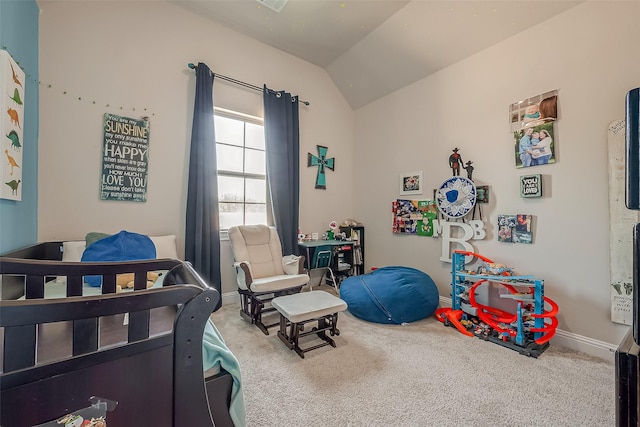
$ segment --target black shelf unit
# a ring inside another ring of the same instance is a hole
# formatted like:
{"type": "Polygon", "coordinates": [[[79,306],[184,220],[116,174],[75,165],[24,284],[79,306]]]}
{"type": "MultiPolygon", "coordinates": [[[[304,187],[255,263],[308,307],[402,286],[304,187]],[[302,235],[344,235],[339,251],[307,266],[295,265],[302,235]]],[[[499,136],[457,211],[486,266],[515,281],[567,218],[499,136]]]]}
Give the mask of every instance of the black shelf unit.
{"type": "Polygon", "coordinates": [[[353,269],[354,274],[360,275],[365,273],[365,231],[364,226],[340,226],[340,232],[345,234],[348,239],[352,234],[352,230],[358,237],[357,244],[354,244],[353,253],[351,259],[354,264],[353,269]],[[356,251],[359,251],[361,255],[361,263],[356,263],[357,258],[356,251]]]}

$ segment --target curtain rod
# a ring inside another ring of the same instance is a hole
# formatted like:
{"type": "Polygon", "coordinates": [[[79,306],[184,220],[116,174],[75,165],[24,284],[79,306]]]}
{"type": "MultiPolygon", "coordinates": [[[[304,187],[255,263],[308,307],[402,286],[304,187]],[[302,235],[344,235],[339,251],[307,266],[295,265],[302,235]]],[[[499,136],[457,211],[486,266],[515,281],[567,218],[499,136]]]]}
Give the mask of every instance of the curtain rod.
{"type": "MultiPolygon", "coordinates": [[[[226,76],[214,72],[214,75],[223,80],[228,81],[235,84],[251,89],[261,92],[263,91],[263,88],[226,76]]],[[[198,67],[194,64],[189,62],[188,67],[191,69],[195,69],[198,67]]],[[[299,100],[299,102],[307,106],[311,104],[307,101],[299,100]]]]}

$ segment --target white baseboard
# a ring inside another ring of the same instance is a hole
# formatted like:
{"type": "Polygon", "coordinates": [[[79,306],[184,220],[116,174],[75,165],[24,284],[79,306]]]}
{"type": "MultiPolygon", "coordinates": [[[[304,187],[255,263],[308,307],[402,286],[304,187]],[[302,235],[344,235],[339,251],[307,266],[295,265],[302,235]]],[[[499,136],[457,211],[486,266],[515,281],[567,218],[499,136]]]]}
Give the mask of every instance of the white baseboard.
{"type": "MultiPolygon", "coordinates": [[[[613,362],[617,346],[601,341],[559,329],[557,329],[554,337],[551,342],[554,345],[556,345],[613,362]]],[[[222,294],[222,305],[233,304],[239,304],[240,300],[238,291],[227,292],[222,294]]],[[[451,298],[440,296],[440,307],[450,307],[452,302],[451,298]]]]}
{"type": "MultiPolygon", "coordinates": [[[[552,344],[580,352],[609,361],[613,362],[617,346],[601,341],[559,329],[557,329],[556,334],[551,341],[552,344]]],[[[451,298],[440,296],[440,307],[450,307],[452,302],[451,298]]]]}
{"type": "Polygon", "coordinates": [[[240,301],[240,295],[237,291],[233,291],[231,292],[227,292],[222,294],[222,303],[223,305],[230,304],[238,304],[240,301]]]}

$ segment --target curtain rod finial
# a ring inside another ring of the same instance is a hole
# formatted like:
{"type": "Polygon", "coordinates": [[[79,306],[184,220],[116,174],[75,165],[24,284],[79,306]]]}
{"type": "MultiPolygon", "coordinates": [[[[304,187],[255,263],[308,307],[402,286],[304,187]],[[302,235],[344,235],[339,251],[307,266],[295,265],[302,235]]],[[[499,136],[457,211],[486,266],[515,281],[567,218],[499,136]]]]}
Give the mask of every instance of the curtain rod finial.
{"type": "Polygon", "coordinates": [[[195,69],[197,68],[196,65],[195,65],[192,63],[188,63],[188,67],[191,69],[195,69]]]}

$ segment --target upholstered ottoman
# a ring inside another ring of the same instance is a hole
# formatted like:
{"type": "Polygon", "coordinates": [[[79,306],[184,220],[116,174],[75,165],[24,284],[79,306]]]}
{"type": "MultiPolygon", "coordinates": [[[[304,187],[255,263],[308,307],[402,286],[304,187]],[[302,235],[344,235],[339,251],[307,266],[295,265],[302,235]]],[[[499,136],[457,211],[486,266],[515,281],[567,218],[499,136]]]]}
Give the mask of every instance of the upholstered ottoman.
{"type": "Polygon", "coordinates": [[[339,335],[340,331],[337,328],[338,313],[346,309],[347,305],[344,301],[324,291],[310,291],[274,298],[271,302],[272,306],[280,313],[280,328],[277,335],[289,349],[293,349],[303,359],[305,352],[328,345],[336,347],[335,341],[326,335],[328,330],[331,336],[339,335]],[[315,334],[325,342],[303,349],[299,345],[299,337],[315,334]],[[317,327],[313,327],[310,331],[302,332],[305,324],[317,320],[317,327]]]}

